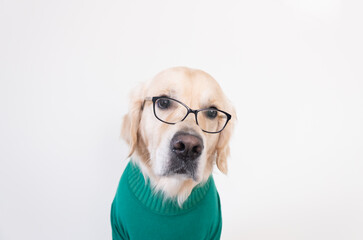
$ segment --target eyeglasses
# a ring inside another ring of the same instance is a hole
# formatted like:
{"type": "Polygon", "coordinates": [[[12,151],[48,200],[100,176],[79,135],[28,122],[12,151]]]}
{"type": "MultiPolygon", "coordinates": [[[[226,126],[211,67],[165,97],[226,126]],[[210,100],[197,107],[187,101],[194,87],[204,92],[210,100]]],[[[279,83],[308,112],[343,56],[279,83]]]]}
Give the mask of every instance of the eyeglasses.
{"type": "Polygon", "coordinates": [[[228,122],[231,118],[231,115],[214,107],[196,110],[193,110],[183,103],[175,99],[167,97],[162,96],[160,97],[145,98],[145,101],[153,101],[153,109],[155,117],[162,122],[168,124],[175,124],[184,120],[185,120],[189,113],[194,113],[196,122],[202,131],[209,133],[218,133],[222,131],[226,126],[228,122]]]}

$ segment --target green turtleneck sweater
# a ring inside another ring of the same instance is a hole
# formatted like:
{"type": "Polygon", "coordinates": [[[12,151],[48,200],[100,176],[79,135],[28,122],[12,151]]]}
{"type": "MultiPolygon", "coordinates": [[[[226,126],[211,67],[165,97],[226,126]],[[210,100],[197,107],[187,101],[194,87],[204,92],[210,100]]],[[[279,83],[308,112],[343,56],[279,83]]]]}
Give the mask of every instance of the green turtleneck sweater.
{"type": "Polygon", "coordinates": [[[111,220],[113,240],[125,239],[138,240],[160,240],[164,239],[171,240],[201,240],[220,239],[222,225],[220,201],[212,176],[208,180],[205,184],[196,186],[187,199],[180,208],[176,201],[171,199],[165,199],[161,193],[154,193],[148,179],[146,181],[138,166],[130,162],[126,168],[121,178],[111,209],[111,220]]]}

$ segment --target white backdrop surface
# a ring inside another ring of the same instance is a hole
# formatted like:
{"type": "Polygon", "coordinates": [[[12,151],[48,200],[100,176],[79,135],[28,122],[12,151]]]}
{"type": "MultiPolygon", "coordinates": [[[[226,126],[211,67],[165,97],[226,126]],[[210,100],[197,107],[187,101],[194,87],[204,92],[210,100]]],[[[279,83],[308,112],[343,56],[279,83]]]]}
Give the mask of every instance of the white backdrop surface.
{"type": "Polygon", "coordinates": [[[167,67],[182,65],[205,70],[216,78],[236,107],[238,115],[238,124],[231,143],[232,154],[229,160],[229,173],[227,177],[215,170],[215,178],[222,202],[223,218],[222,239],[270,240],[313,239],[363,239],[363,69],[363,5],[361,1],[319,0],[189,1],[89,1],[1,0],[0,7],[0,240],[37,239],[112,239],[109,218],[110,206],[129,151],[119,136],[122,115],[127,112],[128,92],[140,82],[145,81],[167,67]]]}

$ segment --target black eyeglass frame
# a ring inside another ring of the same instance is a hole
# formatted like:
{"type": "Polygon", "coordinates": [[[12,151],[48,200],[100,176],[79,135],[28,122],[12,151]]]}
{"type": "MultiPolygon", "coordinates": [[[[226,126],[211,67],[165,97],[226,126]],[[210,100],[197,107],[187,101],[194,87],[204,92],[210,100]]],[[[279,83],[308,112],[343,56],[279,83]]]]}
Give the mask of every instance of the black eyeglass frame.
{"type": "Polygon", "coordinates": [[[167,122],[161,119],[157,116],[155,108],[155,104],[158,99],[169,99],[177,102],[184,106],[188,111],[184,118],[183,119],[179,121],[180,122],[184,121],[190,113],[194,113],[195,117],[195,120],[197,124],[201,129],[204,132],[212,134],[221,133],[219,132],[223,131],[229,121],[231,120],[232,116],[228,113],[224,111],[220,110],[216,108],[206,108],[202,109],[194,110],[188,107],[187,105],[180,101],[169,97],[163,96],[160,96],[156,97],[148,97],[143,101],[152,101],[153,103],[153,108],[154,116],[160,121],[167,124],[173,125],[177,123],[179,122],[174,123],[167,122]],[[227,120],[224,125],[222,129],[216,132],[213,132],[207,131],[201,128],[198,122],[197,114],[202,111],[207,111],[205,110],[210,110],[217,111],[223,113],[227,116],[227,120]]]}

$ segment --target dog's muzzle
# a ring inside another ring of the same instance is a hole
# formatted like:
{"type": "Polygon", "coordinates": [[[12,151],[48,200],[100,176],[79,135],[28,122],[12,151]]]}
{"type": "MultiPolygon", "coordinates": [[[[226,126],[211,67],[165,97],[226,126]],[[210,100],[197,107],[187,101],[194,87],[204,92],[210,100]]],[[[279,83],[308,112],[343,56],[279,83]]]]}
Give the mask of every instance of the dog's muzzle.
{"type": "Polygon", "coordinates": [[[199,136],[184,132],[177,132],[173,137],[170,142],[170,161],[168,169],[168,175],[175,174],[181,174],[185,175],[194,179],[198,164],[198,159],[202,153],[204,147],[202,138],[199,136]]]}

